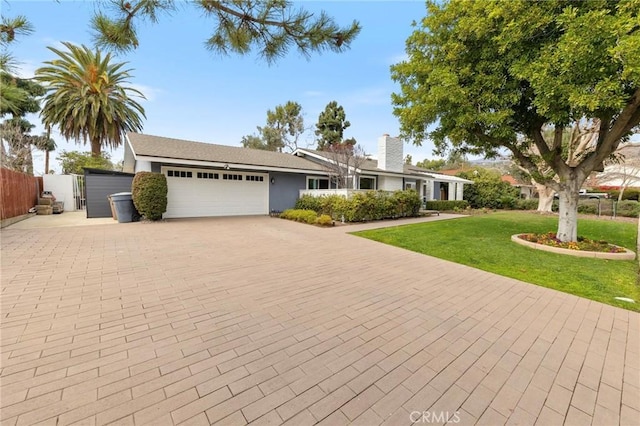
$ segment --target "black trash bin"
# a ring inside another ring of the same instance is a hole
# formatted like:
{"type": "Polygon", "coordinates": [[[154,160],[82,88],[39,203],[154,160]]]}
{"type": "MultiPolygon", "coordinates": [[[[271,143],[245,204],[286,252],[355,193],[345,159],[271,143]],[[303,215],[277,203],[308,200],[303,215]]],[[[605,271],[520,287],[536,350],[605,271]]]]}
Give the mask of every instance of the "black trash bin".
{"type": "Polygon", "coordinates": [[[111,194],[110,196],[116,211],[117,219],[119,223],[124,223],[131,222],[139,220],[140,216],[133,202],[132,196],[132,192],[122,192],[120,193],[111,194]]]}

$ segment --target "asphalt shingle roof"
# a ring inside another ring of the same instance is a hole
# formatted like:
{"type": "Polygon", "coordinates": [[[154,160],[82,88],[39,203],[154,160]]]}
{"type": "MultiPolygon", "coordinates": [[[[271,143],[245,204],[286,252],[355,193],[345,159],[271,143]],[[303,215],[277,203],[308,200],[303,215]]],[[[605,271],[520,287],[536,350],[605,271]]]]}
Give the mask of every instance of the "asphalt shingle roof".
{"type": "Polygon", "coordinates": [[[307,159],[289,154],[269,151],[190,141],[129,132],[127,136],[136,155],[163,158],[167,158],[187,160],[219,162],[225,163],[294,169],[324,171],[322,166],[307,159]]]}
{"type": "MultiPolygon", "coordinates": [[[[378,168],[378,161],[373,159],[367,159],[359,166],[360,170],[373,172],[388,173],[393,173],[399,175],[411,176],[424,178],[426,176],[437,179],[443,179],[449,181],[453,181],[470,183],[472,181],[452,176],[447,176],[418,166],[403,164],[403,173],[389,172],[382,169],[378,168]]],[[[304,148],[299,150],[299,151],[311,153],[326,158],[332,158],[326,152],[304,148]]]]}

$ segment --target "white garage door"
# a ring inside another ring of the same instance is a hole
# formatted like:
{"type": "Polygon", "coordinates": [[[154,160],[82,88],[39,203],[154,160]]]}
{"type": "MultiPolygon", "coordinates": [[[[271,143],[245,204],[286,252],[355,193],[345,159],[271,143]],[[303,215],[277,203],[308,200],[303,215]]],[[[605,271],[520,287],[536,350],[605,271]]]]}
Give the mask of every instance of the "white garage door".
{"type": "Polygon", "coordinates": [[[194,169],[171,167],[163,167],[162,172],[167,176],[168,192],[168,202],[167,211],[164,215],[165,218],[199,217],[245,215],[257,215],[268,214],[268,193],[269,189],[268,174],[262,173],[194,169]]]}

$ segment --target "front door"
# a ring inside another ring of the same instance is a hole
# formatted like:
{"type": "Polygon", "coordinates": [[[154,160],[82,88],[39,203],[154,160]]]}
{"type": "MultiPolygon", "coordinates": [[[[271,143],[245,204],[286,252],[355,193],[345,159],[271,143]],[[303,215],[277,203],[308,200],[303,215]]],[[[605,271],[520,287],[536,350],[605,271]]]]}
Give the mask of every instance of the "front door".
{"type": "Polygon", "coordinates": [[[444,182],[441,182],[439,186],[440,190],[440,200],[448,200],[449,198],[449,187],[448,183],[444,182]]]}

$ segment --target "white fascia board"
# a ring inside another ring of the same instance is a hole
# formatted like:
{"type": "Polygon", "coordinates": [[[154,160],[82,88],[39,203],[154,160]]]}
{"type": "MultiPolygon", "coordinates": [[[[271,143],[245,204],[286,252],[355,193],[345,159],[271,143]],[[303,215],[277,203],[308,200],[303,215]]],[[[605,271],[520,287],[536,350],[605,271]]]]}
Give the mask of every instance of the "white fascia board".
{"type": "MultiPolygon", "coordinates": [[[[296,153],[300,152],[305,155],[307,155],[320,160],[327,163],[334,164],[340,167],[341,167],[338,163],[338,162],[334,160],[314,153],[306,151],[303,149],[299,148],[295,150],[293,154],[298,155],[296,153]]],[[[350,172],[354,172],[354,167],[349,165],[348,170],[350,172]]],[[[355,170],[356,173],[360,173],[363,172],[359,169],[355,170]]]]}
{"type": "Polygon", "coordinates": [[[136,161],[147,161],[189,166],[214,167],[223,169],[227,166],[229,166],[229,170],[252,170],[273,171],[293,173],[308,174],[326,175],[326,172],[318,170],[297,169],[280,167],[263,166],[259,166],[244,164],[238,164],[223,162],[216,162],[196,160],[186,160],[162,157],[144,156],[137,156],[136,161]]]}
{"type": "Polygon", "coordinates": [[[462,183],[473,184],[473,181],[462,178],[460,178],[455,176],[433,173],[428,174],[434,179],[441,181],[448,182],[455,182],[462,183]]]}
{"type": "Polygon", "coordinates": [[[127,135],[125,133],[125,143],[123,159],[123,169],[129,169],[132,171],[135,169],[136,155],[134,150],[127,135]],[[131,159],[133,162],[133,164],[128,164],[127,159],[131,159]],[[127,155],[128,151],[131,155],[127,155]]]}
{"type": "Polygon", "coordinates": [[[297,155],[300,153],[304,155],[306,155],[322,160],[326,161],[329,159],[328,158],[318,154],[306,150],[301,148],[297,148],[292,154],[293,155],[297,155]]]}

